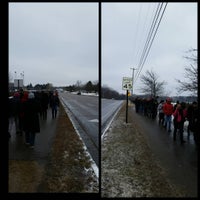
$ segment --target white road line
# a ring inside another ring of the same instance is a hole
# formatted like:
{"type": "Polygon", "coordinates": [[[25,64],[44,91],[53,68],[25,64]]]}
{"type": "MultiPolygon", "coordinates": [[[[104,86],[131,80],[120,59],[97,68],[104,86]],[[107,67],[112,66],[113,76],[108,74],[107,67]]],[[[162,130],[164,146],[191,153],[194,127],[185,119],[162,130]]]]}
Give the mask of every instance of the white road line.
{"type": "Polygon", "coordinates": [[[93,122],[98,123],[100,121],[97,119],[91,119],[93,120],[88,120],[89,122],[93,122]]]}
{"type": "Polygon", "coordinates": [[[114,119],[121,108],[123,104],[124,103],[122,103],[115,113],[113,117],[110,121],[106,128],[105,129],[101,137],[101,142],[103,142],[103,140],[107,131],[111,125],[114,119]]]}

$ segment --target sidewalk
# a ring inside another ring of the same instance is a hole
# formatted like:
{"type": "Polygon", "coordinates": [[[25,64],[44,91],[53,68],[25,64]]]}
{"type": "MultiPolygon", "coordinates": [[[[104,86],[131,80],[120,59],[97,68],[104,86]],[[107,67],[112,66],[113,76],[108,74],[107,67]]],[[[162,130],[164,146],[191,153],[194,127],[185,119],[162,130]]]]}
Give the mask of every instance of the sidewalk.
{"type": "Polygon", "coordinates": [[[16,135],[14,131],[11,134],[11,138],[9,142],[9,192],[12,193],[33,193],[39,193],[37,192],[46,193],[52,192],[67,193],[71,192],[80,193],[98,193],[99,190],[98,181],[91,167],[91,162],[87,154],[81,139],[80,139],[75,130],[61,103],[60,106],[57,119],[51,119],[51,111],[49,108],[47,121],[40,119],[41,131],[36,135],[35,148],[31,149],[24,144],[24,136],[16,135]]]}
{"type": "Polygon", "coordinates": [[[132,112],[129,111],[132,109],[133,104],[129,104],[128,123],[126,123],[126,105],[124,104],[113,122],[111,126],[105,135],[102,141],[101,156],[101,173],[102,185],[101,196],[104,197],[169,197],[184,197],[185,195],[184,191],[172,184],[167,178],[165,171],[156,161],[154,155],[149,147],[145,138],[135,124],[132,112]]]}

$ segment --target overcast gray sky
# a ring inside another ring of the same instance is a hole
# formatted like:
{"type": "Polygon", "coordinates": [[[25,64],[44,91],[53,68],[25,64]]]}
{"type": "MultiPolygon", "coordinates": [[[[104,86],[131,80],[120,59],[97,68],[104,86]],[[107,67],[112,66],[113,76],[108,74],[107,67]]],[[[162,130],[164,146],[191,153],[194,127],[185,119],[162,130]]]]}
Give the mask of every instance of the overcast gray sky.
{"type": "Polygon", "coordinates": [[[51,83],[55,86],[64,86],[76,83],[78,80],[85,84],[88,81],[97,81],[99,69],[98,66],[98,12],[98,2],[96,3],[9,3],[9,72],[13,79],[23,78],[20,74],[24,72],[24,80],[25,85],[31,83],[34,85],[38,83],[42,84],[51,83]]]}
{"type": "MultiPolygon", "coordinates": [[[[120,93],[124,93],[127,91],[122,90],[122,77],[132,77],[132,70],[129,68],[137,68],[147,37],[154,14],[158,3],[103,3],[102,6],[102,85],[109,86],[120,93]]],[[[175,79],[179,79],[183,80],[184,76],[184,67],[191,64],[182,56],[188,56],[185,52],[192,48],[197,48],[197,3],[168,3],[159,27],[148,56],[139,77],[135,82],[134,89],[134,94],[140,94],[140,86],[141,88],[140,76],[146,72],[146,70],[153,70],[159,77],[158,81],[165,81],[169,84],[166,85],[166,94],[170,96],[177,95],[177,91],[176,89],[178,85],[175,79]]],[[[187,93],[183,93],[183,95],[188,95],[187,93]]],[[[137,72],[135,69],[135,76],[137,72]]]]}

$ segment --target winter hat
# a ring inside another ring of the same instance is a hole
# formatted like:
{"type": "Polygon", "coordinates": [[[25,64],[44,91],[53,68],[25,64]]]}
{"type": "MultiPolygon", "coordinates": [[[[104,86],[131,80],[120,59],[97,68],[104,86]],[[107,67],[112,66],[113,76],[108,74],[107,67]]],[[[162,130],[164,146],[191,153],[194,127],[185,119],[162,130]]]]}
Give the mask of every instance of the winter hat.
{"type": "Polygon", "coordinates": [[[28,99],[33,99],[35,97],[34,93],[30,92],[28,95],[28,99]]]}

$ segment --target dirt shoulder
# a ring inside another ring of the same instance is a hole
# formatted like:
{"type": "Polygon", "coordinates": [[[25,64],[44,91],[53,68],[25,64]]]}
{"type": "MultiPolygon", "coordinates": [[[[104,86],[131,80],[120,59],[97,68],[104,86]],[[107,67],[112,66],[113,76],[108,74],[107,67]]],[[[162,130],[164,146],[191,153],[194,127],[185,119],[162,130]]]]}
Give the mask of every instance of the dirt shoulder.
{"type": "Polygon", "coordinates": [[[183,196],[183,191],[178,191],[167,179],[165,174],[165,170],[160,167],[156,161],[149,147],[142,134],[133,123],[129,123],[134,121],[129,111],[128,116],[128,124],[126,121],[126,108],[125,103],[119,112],[107,133],[106,134],[102,142],[101,151],[101,196],[104,197],[179,197],[183,196]]]}
{"type": "Polygon", "coordinates": [[[46,167],[45,173],[43,181],[40,185],[40,190],[47,192],[60,192],[91,193],[95,193],[99,192],[98,180],[91,166],[91,162],[90,158],[86,152],[83,142],[75,131],[73,126],[64,109],[61,104],[60,109],[59,118],[57,124],[56,132],[56,136],[52,147],[52,151],[50,156],[48,165],[46,167]]]}

